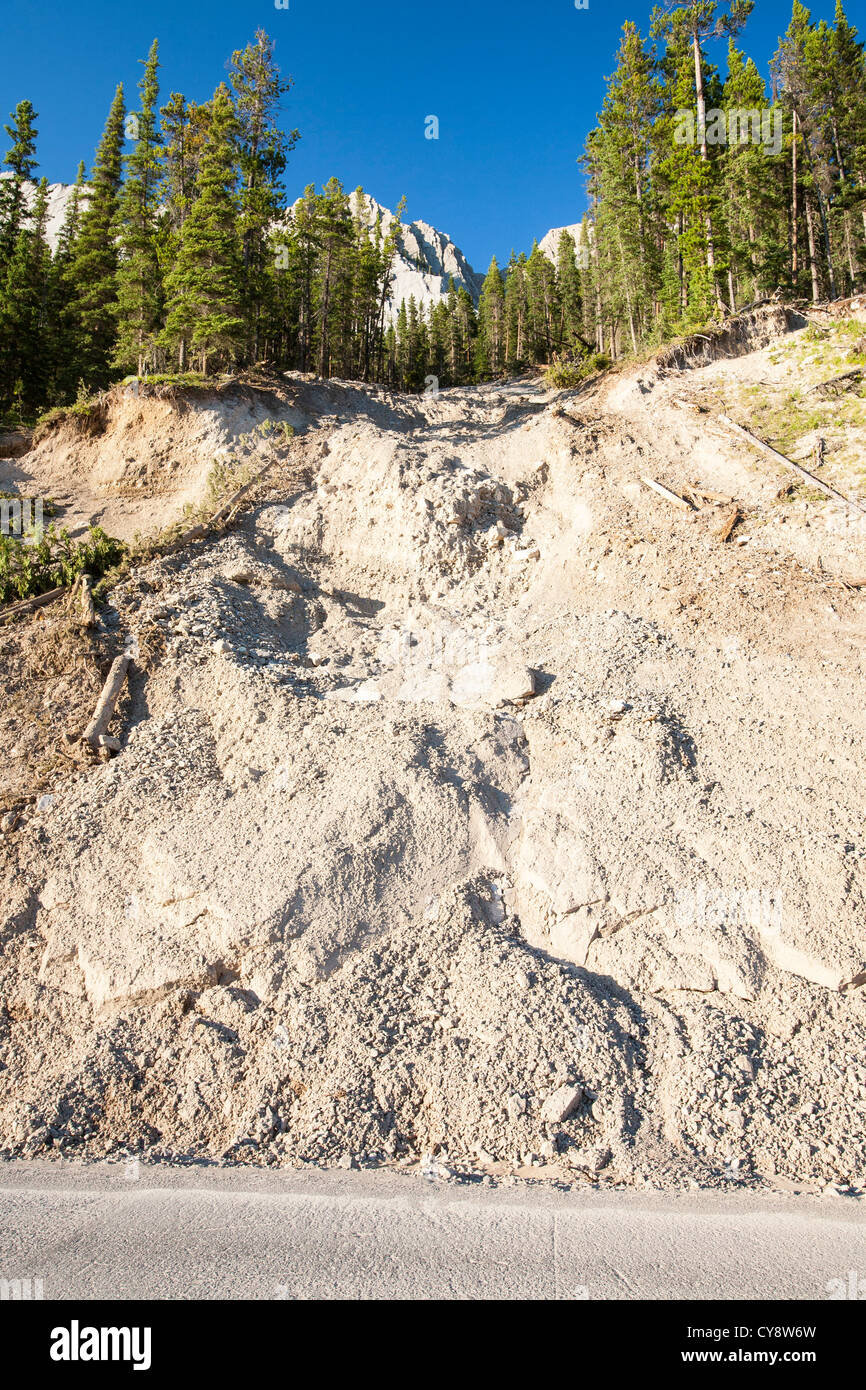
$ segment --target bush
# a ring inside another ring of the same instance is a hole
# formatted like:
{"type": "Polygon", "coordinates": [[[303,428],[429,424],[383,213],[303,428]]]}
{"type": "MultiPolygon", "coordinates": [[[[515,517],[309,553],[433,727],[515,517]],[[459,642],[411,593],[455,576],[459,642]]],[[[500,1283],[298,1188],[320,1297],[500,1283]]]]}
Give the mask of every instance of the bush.
{"type": "Polygon", "coordinates": [[[584,372],[581,366],[565,363],[554,363],[547,370],[545,374],[545,384],[554,389],[569,389],[576,388],[584,378],[584,372]]]}
{"type": "Polygon", "coordinates": [[[0,603],[33,597],[58,587],[71,585],[81,574],[87,573],[98,579],[122,559],[126,549],[123,543],[109,536],[100,527],[92,527],[83,540],[77,541],[71,538],[65,529],[57,533],[52,523],[38,536],[28,539],[0,534],[0,603]]]}
{"type": "Polygon", "coordinates": [[[576,362],[555,361],[545,372],[545,382],[550,388],[563,390],[576,388],[591,375],[608,370],[612,365],[611,359],[605,353],[592,353],[576,362]]]}

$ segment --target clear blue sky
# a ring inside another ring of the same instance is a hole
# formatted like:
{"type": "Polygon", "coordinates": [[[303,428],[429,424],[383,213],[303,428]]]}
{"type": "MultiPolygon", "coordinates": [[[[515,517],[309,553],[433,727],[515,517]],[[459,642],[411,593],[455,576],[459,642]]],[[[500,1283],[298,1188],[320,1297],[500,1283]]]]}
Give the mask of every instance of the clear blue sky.
{"type": "MultiPolygon", "coordinates": [[[[525,250],[550,227],[578,221],[585,207],[583,180],[576,161],[603,97],[605,75],[612,71],[622,22],[631,17],[646,34],[650,0],[590,0],[588,9],[577,10],[573,0],[421,0],[290,0],[286,10],[267,0],[2,0],[3,61],[0,76],[0,112],[4,114],[26,96],[38,111],[40,171],[51,181],[72,181],[79,158],[90,164],[117,80],[124,82],[128,106],[135,109],[141,60],[155,36],[160,40],[162,103],[172,89],[203,101],[225,75],[226,58],[263,27],[275,38],[278,62],[296,81],[285,108],[284,126],[302,131],[285,180],[290,198],[335,174],[349,191],[359,184],[390,208],[406,193],[408,217],[423,219],[451,235],[477,269],[485,270],[492,253],[505,260],[511,248],[525,250]],[[434,113],[440,120],[440,140],[424,139],[424,118],[434,113]]],[[[741,42],[764,72],[790,16],[791,0],[758,0],[741,42]]],[[[866,0],[848,0],[848,19],[866,32],[866,0]]],[[[817,0],[812,15],[832,19],[834,0],[817,0]]],[[[712,45],[711,57],[723,65],[725,42],[712,45]]]]}

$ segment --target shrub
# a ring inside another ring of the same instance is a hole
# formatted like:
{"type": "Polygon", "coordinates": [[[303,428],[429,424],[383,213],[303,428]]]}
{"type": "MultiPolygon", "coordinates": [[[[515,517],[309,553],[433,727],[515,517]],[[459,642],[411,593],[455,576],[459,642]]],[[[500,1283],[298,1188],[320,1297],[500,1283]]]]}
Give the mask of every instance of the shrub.
{"type": "Polygon", "coordinates": [[[109,536],[99,527],[92,527],[83,540],[75,541],[65,529],[57,533],[52,523],[39,535],[28,539],[0,534],[0,603],[32,597],[58,587],[71,585],[80,575],[87,573],[98,579],[122,559],[126,548],[123,543],[109,536]]]}

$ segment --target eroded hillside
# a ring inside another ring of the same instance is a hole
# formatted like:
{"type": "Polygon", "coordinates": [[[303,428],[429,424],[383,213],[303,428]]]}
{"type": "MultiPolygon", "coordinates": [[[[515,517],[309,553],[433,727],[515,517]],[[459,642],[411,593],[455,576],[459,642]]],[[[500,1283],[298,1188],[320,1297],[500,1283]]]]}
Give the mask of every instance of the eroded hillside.
{"type": "MultiPolygon", "coordinates": [[[[854,385],[793,420],[790,394],[855,368],[863,347],[850,323],[789,333],[790,315],[772,309],[753,317],[739,355],[692,368],[672,356],[571,393],[547,394],[535,379],[420,398],[290,376],[272,386],[168,401],[114,395],[91,437],[65,425],[13,464],[26,486],[58,491],[74,518],[108,517],[115,531],[166,522],[200,495],[215,452],[265,417],[294,425],[294,467],[224,533],[142,566],[111,594],[102,640],[142,648],[116,726],[123,747],[112,761],[48,774],[42,796],[4,821],[0,1142],[6,1154],[123,1155],[265,1163],[398,1163],[630,1183],[863,1184],[866,1051],[864,905],[866,517],[809,489],[720,424],[723,414],[772,438],[847,497],[863,500],[863,402],[854,385]],[[791,426],[784,440],[766,426],[774,410],[791,426]],[[641,481],[646,477],[679,496],[679,507],[641,481]]],[[[20,677],[29,627],[0,630],[4,680],[20,677]]]]}

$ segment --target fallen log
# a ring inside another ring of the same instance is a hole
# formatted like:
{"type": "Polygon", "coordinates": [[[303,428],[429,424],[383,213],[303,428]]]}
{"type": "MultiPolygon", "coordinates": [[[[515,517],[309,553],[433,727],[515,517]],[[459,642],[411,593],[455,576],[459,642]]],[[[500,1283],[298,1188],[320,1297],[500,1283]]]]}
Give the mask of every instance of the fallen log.
{"type": "Polygon", "coordinates": [[[97,752],[100,747],[100,737],[105,735],[114,713],[116,705],[127,676],[128,669],[131,663],[131,654],[127,651],[115,659],[112,665],[95,710],[93,718],[82,735],[82,741],[87,743],[97,752]]]}
{"type": "Polygon", "coordinates": [[[652,478],[641,476],[640,481],[649,488],[661,496],[671,504],[683,510],[690,511],[694,510],[691,504],[682,497],[667,488],[652,478]]]}
{"type": "Polygon", "coordinates": [[[720,414],[717,418],[738,435],[776,461],[795,473],[829,497],[844,504],[866,516],[866,506],[848,498],[831,487],[806,469],[780,453],[743,426],[739,425],[724,414],[720,414]]]}
{"type": "Polygon", "coordinates": [[[197,524],[183,533],[172,542],[169,549],[179,548],[194,540],[204,538],[212,528],[228,517],[244,498],[265,476],[274,466],[278,459],[272,458],[266,465],[228,499],[207,521],[197,524]]]}
{"type": "Polygon", "coordinates": [[[31,598],[13,603],[0,609],[0,624],[7,622],[55,602],[69,592],[67,586],[62,586],[31,598]]]}
{"type": "Polygon", "coordinates": [[[809,388],[809,392],[815,392],[822,393],[826,391],[835,392],[837,388],[845,390],[852,389],[854,385],[863,378],[863,368],[855,368],[835,377],[819,383],[809,388]]]}

